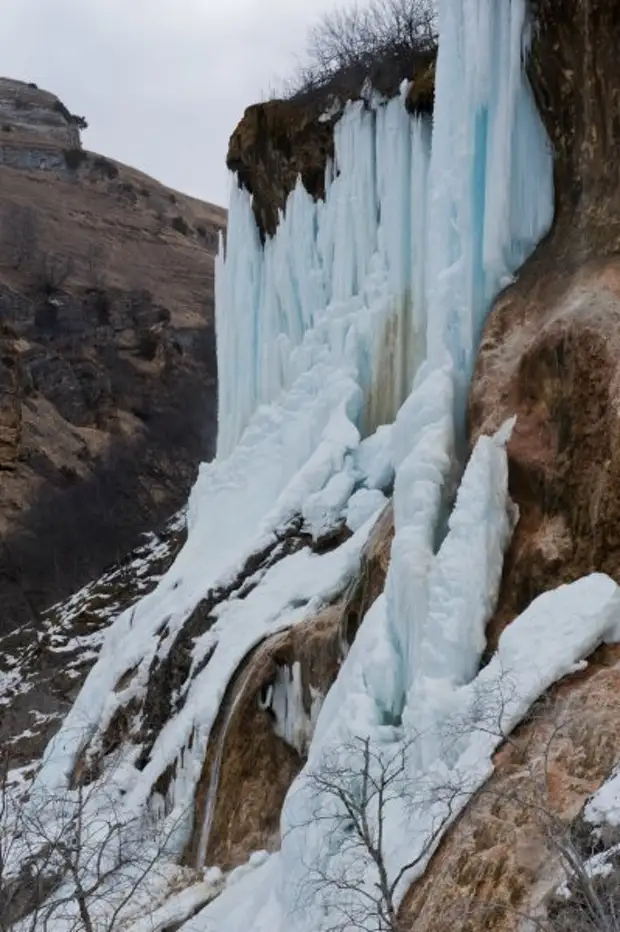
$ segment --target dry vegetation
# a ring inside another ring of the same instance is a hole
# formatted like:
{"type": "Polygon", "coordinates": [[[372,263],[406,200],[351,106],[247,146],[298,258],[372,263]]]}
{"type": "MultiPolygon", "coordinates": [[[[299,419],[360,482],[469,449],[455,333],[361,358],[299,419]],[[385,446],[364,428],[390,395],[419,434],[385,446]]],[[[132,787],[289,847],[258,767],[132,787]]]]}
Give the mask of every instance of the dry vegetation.
{"type": "Polygon", "coordinates": [[[416,72],[427,67],[436,55],[438,41],[436,15],[432,0],[372,0],[364,4],[352,3],[326,13],[310,31],[304,57],[295,75],[284,87],[285,96],[304,99],[320,96],[336,96],[344,100],[357,97],[366,81],[383,93],[394,94],[403,78],[412,78],[416,72]]]}

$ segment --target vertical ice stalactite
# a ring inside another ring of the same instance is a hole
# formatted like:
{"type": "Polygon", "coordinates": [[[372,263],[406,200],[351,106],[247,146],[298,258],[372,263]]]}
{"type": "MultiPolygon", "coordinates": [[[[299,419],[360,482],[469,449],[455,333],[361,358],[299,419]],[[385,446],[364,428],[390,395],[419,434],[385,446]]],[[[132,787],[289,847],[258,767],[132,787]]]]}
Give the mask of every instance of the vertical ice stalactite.
{"type": "Polygon", "coordinates": [[[257,363],[259,344],[258,314],[263,274],[263,261],[261,243],[252,212],[250,195],[234,183],[231,190],[225,260],[221,245],[216,267],[216,318],[218,385],[218,451],[229,453],[256,405],[257,363]]]}
{"type": "MultiPolygon", "coordinates": [[[[397,470],[394,501],[395,535],[387,584],[388,627],[397,644],[406,691],[416,682],[415,703],[423,703],[425,677],[451,680],[451,663],[457,680],[465,667],[471,672],[481,651],[482,633],[468,629],[468,617],[480,617],[480,596],[461,578],[462,590],[441,613],[441,623],[431,615],[431,596],[438,593],[433,581],[447,555],[443,547],[435,557],[443,532],[453,463],[465,455],[465,412],[467,391],[481,329],[492,301],[545,233],[553,217],[552,162],[546,134],[536,110],[524,70],[525,9],[523,0],[497,4],[492,0],[441,0],[439,7],[441,41],[437,66],[435,108],[429,178],[426,270],[428,345],[427,380],[433,372],[451,372],[452,388],[430,398],[423,379],[398,416],[409,424],[408,441],[411,451],[397,470]],[[429,427],[422,415],[430,400],[436,405],[435,424],[429,427]],[[461,643],[462,650],[450,650],[451,642],[461,643]]],[[[489,530],[476,552],[481,565],[499,567],[510,535],[492,533],[497,521],[471,483],[459,491],[459,510],[481,511],[481,526],[489,530]]],[[[448,554],[455,543],[451,532],[448,554]]],[[[398,419],[393,436],[400,436],[398,419]]]]}
{"type": "Polygon", "coordinates": [[[315,203],[299,182],[289,197],[275,235],[260,244],[248,194],[236,189],[232,192],[226,257],[220,257],[217,268],[217,331],[220,390],[218,456],[228,456],[258,406],[272,401],[322,358],[347,365],[364,390],[367,411],[360,428],[366,433],[381,423],[390,422],[411,388],[413,376],[426,352],[425,265],[426,177],[430,148],[430,127],[425,119],[408,115],[402,95],[388,102],[377,98],[348,104],[335,129],[335,163],[326,169],[326,201],[315,203]]]}
{"type": "Polygon", "coordinates": [[[266,690],[266,695],[260,699],[259,704],[261,708],[270,710],[274,720],[274,733],[294,749],[301,756],[305,755],[311,740],[316,720],[321,707],[323,698],[320,692],[309,685],[310,709],[306,709],[300,661],[294,661],[291,667],[285,666],[278,666],[274,680],[266,690]]]}
{"type": "Polygon", "coordinates": [[[403,106],[395,102],[377,112],[377,174],[379,225],[375,276],[370,275],[367,287],[369,293],[374,284],[386,304],[382,324],[374,333],[370,358],[371,372],[369,378],[366,433],[380,425],[392,421],[398,409],[411,390],[413,377],[426,353],[426,301],[424,291],[424,269],[426,214],[426,177],[430,147],[430,127],[425,120],[412,118],[403,106]]]}

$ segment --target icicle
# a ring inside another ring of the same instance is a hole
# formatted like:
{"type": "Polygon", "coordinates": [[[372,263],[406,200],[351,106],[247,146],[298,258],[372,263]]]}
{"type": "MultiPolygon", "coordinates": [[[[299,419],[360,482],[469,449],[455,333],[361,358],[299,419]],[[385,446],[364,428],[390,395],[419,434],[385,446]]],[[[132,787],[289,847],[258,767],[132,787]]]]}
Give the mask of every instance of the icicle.
{"type": "Polygon", "coordinates": [[[300,663],[296,661],[290,666],[278,667],[274,681],[269,687],[266,695],[260,699],[259,704],[261,708],[270,710],[274,718],[274,733],[296,750],[300,756],[305,756],[311,741],[314,728],[323,700],[322,693],[310,686],[311,705],[308,711],[305,706],[300,663]]]}

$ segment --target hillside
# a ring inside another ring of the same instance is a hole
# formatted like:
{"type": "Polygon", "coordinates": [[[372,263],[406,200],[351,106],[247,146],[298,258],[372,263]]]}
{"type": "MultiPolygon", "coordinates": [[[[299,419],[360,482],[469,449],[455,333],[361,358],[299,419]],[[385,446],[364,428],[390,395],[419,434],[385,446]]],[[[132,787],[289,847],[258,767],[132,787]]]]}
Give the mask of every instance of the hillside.
{"type": "Polygon", "coordinates": [[[40,612],[96,575],[181,506],[196,475],[197,463],[211,455],[215,438],[216,376],[213,305],[214,257],[227,212],[171,190],[134,169],[81,148],[79,122],[53,94],[7,79],[0,79],[0,414],[0,575],[3,597],[2,630],[21,621],[34,621],[40,612]]]}

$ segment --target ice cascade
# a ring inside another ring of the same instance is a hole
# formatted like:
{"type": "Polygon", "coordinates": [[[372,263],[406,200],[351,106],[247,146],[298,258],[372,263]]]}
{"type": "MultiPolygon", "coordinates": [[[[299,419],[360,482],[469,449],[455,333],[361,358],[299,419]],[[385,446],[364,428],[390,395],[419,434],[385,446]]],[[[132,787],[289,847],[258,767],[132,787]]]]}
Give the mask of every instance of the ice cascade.
{"type": "MultiPolygon", "coordinates": [[[[145,765],[137,770],[130,755],[119,773],[119,794],[128,813],[141,811],[161,775],[178,763],[168,799],[171,819],[191,808],[213,726],[229,683],[252,648],[268,636],[305,621],[340,594],[359,570],[360,554],[387,494],[393,493],[395,533],[386,588],[371,607],[331,689],[304,719],[299,667],[282,670],[265,698],[283,739],[304,750],[311,734],[307,766],[289,792],[282,814],[282,849],[252,869],[183,927],[185,932],[318,932],[339,919],[320,896],[297,911],[295,900],[313,858],[326,870],[341,865],[342,837],[328,834],[328,821],[314,820],[307,776],[362,737],[371,739],[379,757],[425,733],[408,756],[406,777],[417,785],[463,773],[463,795],[489,773],[493,741],[474,729],[445,750],[440,730],[475,707],[476,690],[496,674],[503,658],[513,663],[523,695],[508,717],[513,725],[543,688],[609,630],[616,607],[615,584],[600,578],[575,584],[578,598],[560,593],[562,632],[554,632],[549,600],[517,621],[543,658],[548,644],[562,644],[561,659],[539,672],[509,629],[500,647],[500,659],[475,676],[516,513],[508,498],[506,448],[512,423],[477,444],[456,492],[462,466],[466,394],[482,325],[491,303],[549,228],[553,215],[552,154],[523,69],[528,34],[524,0],[438,0],[440,38],[434,119],[409,115],[405,106],[407,84],[390,102],[375,96],[348,105],[335,127],[335,162],[326,169],[326,200],[314,202],[300,182],[290,195],[275,235],[261,244],[248,192],[233,184],[226,247],[218,257],[216,290],[219,390],[218,453],[213,463],[203,464],[189,500],[187,544],[155,590],[112,624],[99,657],[61,731],[47,748],[38,785],[67,786],[84,745],[102,735],[123,701],[142,696],[153,664],[165,654],[205,593],[226,588],[251,555],[278,543],[280,531],[300,516],[314,538],[347,520],[353,535],[335,550],[318,554],[306,547],[268,568],[248,594],[220,604],[213,625],[195,642],[183,702],[158,733],[145,765]]],[[[437,813],[421,806],[407,813],[396,802],[389,812],[387,863],[392,876],[437,813]]],[[[200,851],[206,851],[216,791],[211,792],[200,851]]],[[[356,863],[362,886],[374,884],[371,865],[356,863]]]]}
{"type": "Polygon", "coordinates": [[[270,402],[293,385],[299,376],[327,357],[337,365],[351,368],[364,393],[365,409],[360,428],[366,433],[391,419],[411,388],[413,374],[426,353],[425,258],[427,173],[430,150],[430,126],[427,119],[409,117],[402,94],[392,101],[351,102],[335,127],[335,162],[327,167],[325,202],[314,202],[300,182],[289,197],[276,234],[262,246],[252,212],[250,194],[233,184],[230,202],[226,256],[218,259],[216,305],[219,393],[218,457],[231,452],[258,405],[270,402]]]}

